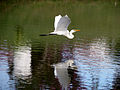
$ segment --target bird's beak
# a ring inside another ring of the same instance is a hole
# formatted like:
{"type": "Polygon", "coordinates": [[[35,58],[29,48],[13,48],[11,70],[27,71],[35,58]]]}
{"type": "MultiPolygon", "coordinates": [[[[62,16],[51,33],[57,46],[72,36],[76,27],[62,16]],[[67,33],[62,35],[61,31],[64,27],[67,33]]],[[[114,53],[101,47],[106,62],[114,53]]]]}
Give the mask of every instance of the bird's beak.
{"type": "Polygon", "coordinates": [[[73,30],[76,31],[81,31],[79,30],[73,30]]]}

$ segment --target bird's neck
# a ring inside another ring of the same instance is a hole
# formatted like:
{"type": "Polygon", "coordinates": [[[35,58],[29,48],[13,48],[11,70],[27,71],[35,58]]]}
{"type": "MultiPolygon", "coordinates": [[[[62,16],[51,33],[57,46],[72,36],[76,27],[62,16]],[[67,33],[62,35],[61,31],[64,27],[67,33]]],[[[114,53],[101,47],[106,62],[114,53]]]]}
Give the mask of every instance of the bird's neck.
{"type": "Polygon", "coordinates": [[[69,33],[69,37],[67,38],[72,39],[74,38],[73,32],[70,31],[69,33]]]}
{"type": "Polygon", "coordinates": [[[74,37],[73,33],[72,32],[68,33],[70,34],[70,36],[74,37]]]}

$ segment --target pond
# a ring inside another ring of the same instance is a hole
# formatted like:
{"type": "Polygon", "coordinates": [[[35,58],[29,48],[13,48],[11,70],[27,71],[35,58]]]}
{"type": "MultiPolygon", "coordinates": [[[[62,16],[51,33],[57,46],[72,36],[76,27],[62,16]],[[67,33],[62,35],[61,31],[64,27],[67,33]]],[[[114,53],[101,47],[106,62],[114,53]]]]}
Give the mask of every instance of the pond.
{"type": "Polygon", "coordinates": [[[0,14],[0,90],[17,90],[21,89],[30,90],[118,90],[120,87],[120,27],[119,22],[120,24],[120,7],[115,5],[113,2],[73,2],[49,2],[51,1],[45,2],[39,2],[31,2],[18,5],[14,5],[11,7],[6,7],[0,14]],[[71,18],[71,23],[68,28],[69,30],[74,29],[78,29],[81,31],[74,33],[75,37],[71,40],[63,36],[40,36],[40,34],[46,34],[54,30],[54,17],[60,14],[63,16],[67,14],[71,18]]]}

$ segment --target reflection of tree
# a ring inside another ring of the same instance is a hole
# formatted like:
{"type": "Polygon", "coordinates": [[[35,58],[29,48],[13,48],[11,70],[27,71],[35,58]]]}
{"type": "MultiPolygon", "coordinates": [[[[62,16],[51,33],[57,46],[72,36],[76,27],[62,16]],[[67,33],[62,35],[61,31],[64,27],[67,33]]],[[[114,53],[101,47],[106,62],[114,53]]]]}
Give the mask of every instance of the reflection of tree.
{"type": "Polygon", "coordinates": [[[113,85],[114,90],[120,90],[120,70],[119,72],[120,68],[119,67],[116,71],[117,73],[115,75],[116,79],[115,77],[113,85]]]}
{"type": "Polygon", "coordinates": [[[16,27],[16,37],[17,35],[16,39],[14,53],[14,60],[13,62],[14,66],[13,70],[13,74],[15,77],[16,82],[17,80],[16,87],[16,88],[20,88],[22,85],[22,88],[24,88],[23,85],[24,83],[24,87],[25,86],[30,83],[31,77],[31,45],[27,42],[29,41],[26,41],[24,36],[23,34],[23,30],[22,26],[18,25],[16,27]]]}
{"type": "Polygon", "coordinates": [[[16,34],[17,37],[16,38],[16,45],[20,45],[21,42],[22,44],[24,39],[23,34],[23,29],[20,25],[16,25],[15,29],[16,27],[16,30],[17,34],[16,32],[17,36],[16,34]]]}
{"type": "MultiPolygon", "coordinates": [[[[114,41],[113,52],[115,58],[114,61],[118,66],[120,66],[120,37],[118,40],[117,39],[115,43],[114,41]]],[[[120,68],[120,67],[118,67],[116,68],[116,72],[114,80],[113,87],[115,90],[119,90],[120,88],[120,70],[119,72],[120,68]]]]}
{"type": "MultiPolygon", "coordinates": [[[[62,50],[61,54],[62,52],[62,61],[66,62],[67,60],[71,60],[71,58],[74,62],[74,54],[73,56],[74,48],[73,43],[74,45],[74,43],[70,41],[68,41],[68,42],[63,44],[62,50]]],[[[74,89],[77,90],[75,89],[79,89],[80,85],[79,87],[79,82],[75,79],[78,77],[76,73],[74,72],[77,72],[73,69],[68,69],[68,73],[71,80],[67,88],[71,89],[75,90],[74,89]],[[72,85],[72,87],[69,86],[72,85]]]]}
{"type": "Polygon", "coordinates": [[[8,89],[14,90],[15,87],[13,83],[14,83],[13,77],[12,76],[13,62],[13,53],[12,46],[8,44],[8,41],[6,40],[2,41],[0,41],[0,89],[4,90],[10,88],[8,89]]]}
{"type": "Polygon", "coordinates": [[[116,42],[115,47],[114,45],[115,53],[114,51],[115,56],[120,57],[120,40],[119,38],[116,42]]]}
{"type": "Polygon", "coordinates": [[[41,43],[38,43],[37,46],[32,46],[32,76],[33,82],[32,80],[32,85],[36,87],[32,87],[34,90],[34,88],[41,89],[46,89],[44,88],[52,89],[57,88],[59,87],[60,89],[60,86],[57,80],[54,78],[53,69],[50,65],[54,62],[56,62],[56,58],[59,58],[59,55],[55,55],[58,53],[56,53],[56,49],[51,47],[54,47],[49,45],[49,47],[47,43],[44,48],[42,45],[41,47],[41,43]]]}
{"type": "MultiPolygon", "coordinates": [[[[69,45],[69,43],[61,45],[54,44],[50,45],[48,41],[45,45],[41,45],[41,43],[37,42],[36,41],[37,45],[32,45],[32,76],[33,80],[32,85],[39,89],[40,88],[44,89],[47,88],[51,89],[54,88],[52,89],[56,88],[54,89],[58,90],[63,87],[61,86],[59,81],[57,77],[56,79],[53,73],[54,71],[54,69],[50,66],[54,63],[57,63],[63,61],[65,61],[71,58],[72,58],[72,49],[71,45],[70,47],[66,45],[69,45]]],[[[71,84],[77,87],[78,87],[78,85],[75,79],[76,76],[75,73],[70,72],[72,71],[73,70],[69,70],[69,73],[71,73],[70,77],[72,81],[70,81],[71,84]],[[72,75],[74,76],[72,77],[71,75],[72,75]],[[73,81],[75,82],[72,82],[73,81]]],[[[34,88],[33,86],[32,88],[34,88]]],[[[68,86],[69,88],[69,85],[68,86]]]]}
{"type": "Polygon", "coordinates": [[[27,46],[19,46],[19,48],[18,46],[16,50],[15,48],[14,55],[14,75],[19,78],[25,80],[23,79],[29,78],[30,75],[31,77],[31,67],[30,69],[31,65],[31,47],[27,46]]]}
{"type": "Polygon", "coordinates": [[[65,60],[73,59],[73,48],[70,43],[71,42],[64,44],[62,48],[62,61],[67,61],[65,60]]]}
{"type": "Polygon", "coordinates": [[[74,49],[74,57],[76,61],[75,60],[77,67],[78,65],[78,73],[77,73],[80,77],[81,81],[80,79],[81,84],[82,82],[81,86],[82,88],[91,89],[112,89],[113,82],[114,80],[114,76],[116,67],[115,66],[112,62],[112,59],[109,54],[110,50],[106,41],[108,41],[104,38],[100,39],[96,39],[91,42],[87,43],[84,43],[82,46],[78,44],[76,44],[76,47],[74,49]]]}

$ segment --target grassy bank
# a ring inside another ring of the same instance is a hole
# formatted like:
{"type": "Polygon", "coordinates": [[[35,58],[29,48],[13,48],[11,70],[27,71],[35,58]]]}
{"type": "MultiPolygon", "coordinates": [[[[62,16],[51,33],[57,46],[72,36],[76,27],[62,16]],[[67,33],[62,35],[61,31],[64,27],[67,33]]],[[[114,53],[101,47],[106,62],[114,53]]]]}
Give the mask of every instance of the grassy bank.
{"type": "Polygon", "coordinates": [[[95,5],[100,4],[105,5],[107,3],[111,4],[111,6],[120,7],[120,0],[58,0],[60,1],[56,0],[4,0],[0,1],[0,10],[1,12],[10,11],[12,8],[22,6],[27,4],[31,4],[35,5],[36,4],[40,4],[41,6],[45,4],[57,4],[55,5],[59,4],[63,5],[72,4],[77,4],[75,3],[82,4],[80,3],[84,4],[88,4],[95,5]]]}

